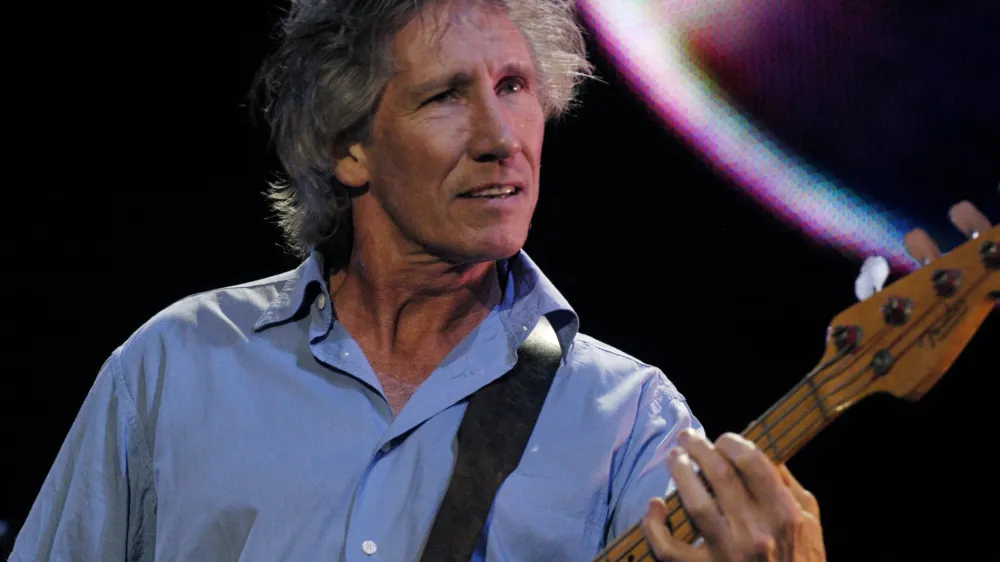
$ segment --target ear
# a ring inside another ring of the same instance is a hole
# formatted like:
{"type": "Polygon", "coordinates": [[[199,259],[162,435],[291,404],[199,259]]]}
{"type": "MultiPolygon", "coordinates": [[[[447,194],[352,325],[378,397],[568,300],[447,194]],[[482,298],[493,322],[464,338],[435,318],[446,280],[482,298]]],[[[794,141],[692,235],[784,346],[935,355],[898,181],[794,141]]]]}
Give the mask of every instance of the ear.
{"type": "Polygon", "coordinates": [[[370,180],[370,173],[367,164],[367,154],[361,143],[356,143],[335,152],[336,159],[334,163],[333,172],[336,178],[343,184],[349,187],[359,188],[365,186],[370,180]]]}

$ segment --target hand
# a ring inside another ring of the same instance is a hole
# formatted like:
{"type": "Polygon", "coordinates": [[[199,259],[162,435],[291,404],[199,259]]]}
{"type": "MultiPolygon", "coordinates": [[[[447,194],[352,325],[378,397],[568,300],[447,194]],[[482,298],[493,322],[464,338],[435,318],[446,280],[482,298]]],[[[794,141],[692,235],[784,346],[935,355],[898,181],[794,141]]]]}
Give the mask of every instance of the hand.
{"type": "Polygon", "coordinates": [[[680,446],[671,451],[667,462],[672,472],[679,496],[689,516],[700,532],[705,543],[696,547],[673,537],[664,525],[667,515],[665,503],[661,498],[654,498],[642,523],[642,528],[656,558],[662,562],[780,561],[813,562],[826,561],[817,500],[799,484],[784,465],[777,467],[754,444],[735,434],[724,434],[714,445],[694,431],[686,430],[679,437],[680,446]],[[692,459],[699,465],[716,498],[712,497],[692,467],[692,459]]]}

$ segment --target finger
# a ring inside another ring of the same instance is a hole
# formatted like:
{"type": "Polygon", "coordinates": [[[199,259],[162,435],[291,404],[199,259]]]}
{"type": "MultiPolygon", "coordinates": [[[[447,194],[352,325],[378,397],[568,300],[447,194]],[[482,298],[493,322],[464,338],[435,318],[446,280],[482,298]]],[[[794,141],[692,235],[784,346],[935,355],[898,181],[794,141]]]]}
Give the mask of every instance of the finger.
{"type": "Polygon", "coordinates": [[[812,515],[818,520],[820,517],[819,505],[814,495],[803,487],[792,474],[785,464],[778,465],[779,473],[783,481],[800,507],[812,515]]]}
{"type": "Polygon", "coordinates": [[[752,507],[750,497],[746,490],[745,485],[736,469],[726,457],[719,453],[714,445],[701,435],[691,430],[684,430],[679,437],[679,442],[701,468],[702,473],[710,486],[717,500],[722,513],[740,520],[747,520],[747,511],[752,507]]]}
{"type": "Polygon", "coordinates": [[[641,523],[641,527],[645,537],[656,559],[662,562],[687,561],[698,561],[704,559],[704,551],[675,538],[670,534],[665,526],[665,522],[667,518],[667,508],[662,498],[653,498],[649,504],[649,508],[641,523]]]}
{"type": "Polygon", "coordinates": [[[746,488],[754,499],[763,504],[784,499],[777,496],[786,488],[778,471],[771,460],[753,443],[740,436],[733,433],[726,433],[719,438],[716,443],[716,449],[730,464],[736,468],[740,476],[746,484],[746,488]]]}
{"type": "Polygon", "coordinates": [[[916,260],[922,264],[926,265],[941,256],[941,251],[936,244],[923,229],[916,228],[907,233],[904,238],[904,244],[909,254],[916,260]]]}
{"type": "Polygon", "coordinates": [[[801,510],[774,464],[756,445],[740,436],[732,433],[726,433],[716,441],[716,450],[729,460],[737,469],[749,492],[761,510],[769,514],[771,521],[780,527],[798,522],[802,518],[801,510]]]}
{"type": "Polygon", "coordinates": [[[987,217],[968,201],[962,201],[951,208],[949,212],[949,217],[954,226],[971,238],[977,238],[980,234],[989,230],[992,226],[987,217]]]}
{"type": "Polygon", "coordinates": [[[713,542],[724,541],[724,520],[715,501],[703,485],[701,480],[694,470],[690,455],[682,447],[675,447],[668,455],[667,462],[672,474],[681,501],[692,522],[706,541],[713,542]]]}

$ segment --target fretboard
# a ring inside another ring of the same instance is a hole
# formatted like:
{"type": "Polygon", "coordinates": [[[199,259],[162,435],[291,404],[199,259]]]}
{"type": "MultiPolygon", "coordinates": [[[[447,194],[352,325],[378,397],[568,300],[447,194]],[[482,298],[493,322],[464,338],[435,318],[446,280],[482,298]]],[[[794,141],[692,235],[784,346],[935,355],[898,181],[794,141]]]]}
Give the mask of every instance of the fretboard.
{"type": "MultiPolygon", "coordinates": [[[[851,391],[854,384],[863,384],[864,368],[859,368],[851,375],[850,368],[831,373],[824,365],[808,375],[758,419],[749,425],[741,435],[754,443],[776,463],[785,462],[833,421],[843,408],[831,409],[830,404],[843,403],[830,399],[851,391]]],[[[651,548],[644,537],[640,524],[638,522],[595,558],[592,562],[635,562],[653,559],[651,548]]],[[[665,523],[672,536],[692,544],[696,539],[698,534],[675,491],[665,498],[668,516],[665,523]]]]}

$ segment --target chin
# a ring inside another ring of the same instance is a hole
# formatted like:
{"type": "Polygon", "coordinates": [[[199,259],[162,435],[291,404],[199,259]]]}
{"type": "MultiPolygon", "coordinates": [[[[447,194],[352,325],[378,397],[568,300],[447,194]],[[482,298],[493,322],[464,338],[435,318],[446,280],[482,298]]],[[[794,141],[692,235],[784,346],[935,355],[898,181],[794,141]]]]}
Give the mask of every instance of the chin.
{"type": "Polygon", "coordinates": [[[477,236],[464,240],[461,248],[455,253],[463,255],[462,261],[478,263],[491,262],[510,258],[519,252],[525,244],[527,236],[527,228],[523,228],[523,233],[520,228],[516,231],[506,229],[490,232],[484,236],[477,236]]]}

